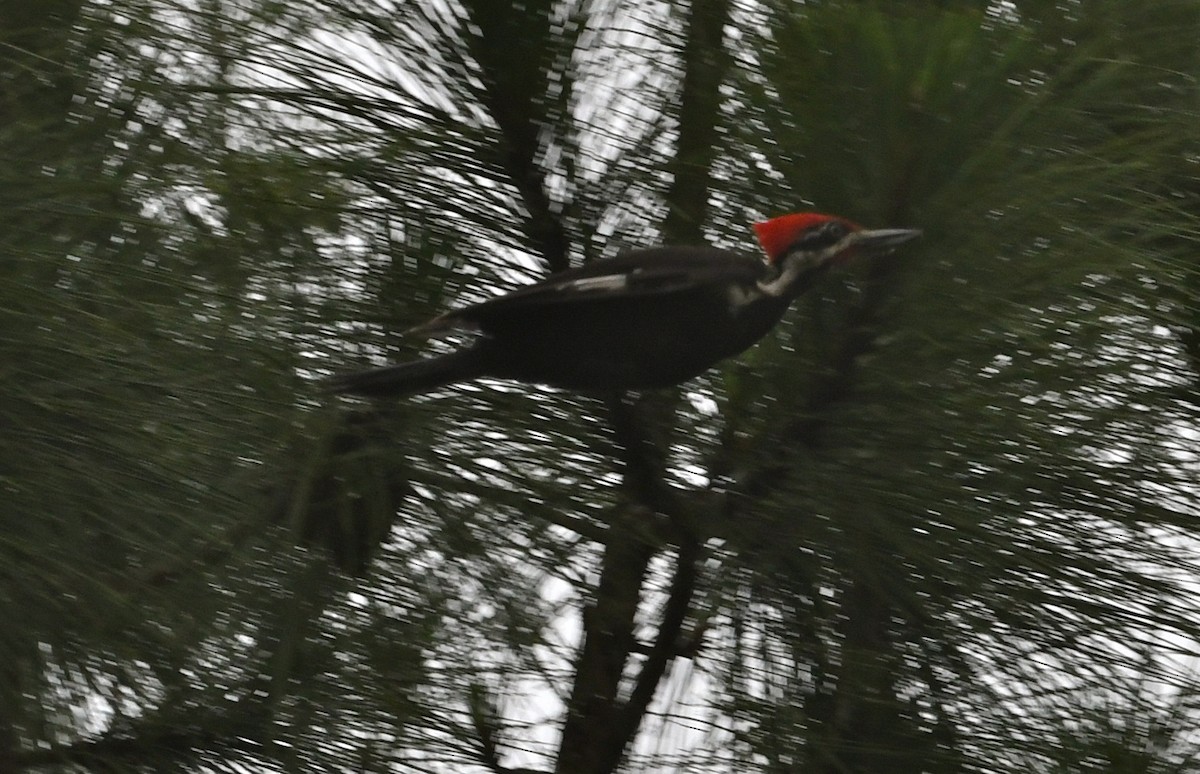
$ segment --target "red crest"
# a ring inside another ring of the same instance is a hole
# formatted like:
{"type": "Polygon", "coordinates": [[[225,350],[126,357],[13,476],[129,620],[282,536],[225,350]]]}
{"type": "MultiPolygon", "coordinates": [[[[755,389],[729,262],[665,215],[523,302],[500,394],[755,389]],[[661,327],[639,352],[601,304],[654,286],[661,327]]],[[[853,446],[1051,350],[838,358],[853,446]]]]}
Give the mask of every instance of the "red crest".
{"type": "Polygon", "coordinates": [[[823,214],[807,212],[784,215],[753,224],[753,229],[760,244],[769,261],[773,263],[807,230],[833,220],[840,220],[852,230],[860,230],[859,226],[842,218],[823,214]]]}

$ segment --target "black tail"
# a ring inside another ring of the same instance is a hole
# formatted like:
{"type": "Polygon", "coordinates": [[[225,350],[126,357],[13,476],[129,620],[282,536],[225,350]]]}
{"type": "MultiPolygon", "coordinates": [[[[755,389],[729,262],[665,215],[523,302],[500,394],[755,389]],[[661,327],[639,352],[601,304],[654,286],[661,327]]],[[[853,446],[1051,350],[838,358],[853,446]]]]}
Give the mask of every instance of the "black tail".
{"type": "Polygon", "coordinates": [[[333,392],[374,397],[400,396],[424,392],[446,384],[474,379],[484,375],[480,356],[475,350],[469,348],[439,356],[375,369],[335,376],[329,381],[329,389],[333,392]]]}

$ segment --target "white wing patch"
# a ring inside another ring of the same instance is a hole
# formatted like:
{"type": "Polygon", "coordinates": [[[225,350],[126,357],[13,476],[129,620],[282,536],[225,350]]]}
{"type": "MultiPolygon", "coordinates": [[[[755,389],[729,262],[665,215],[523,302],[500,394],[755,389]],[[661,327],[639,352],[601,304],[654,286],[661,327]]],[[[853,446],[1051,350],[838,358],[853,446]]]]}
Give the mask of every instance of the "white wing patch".
{"type": "Polygon", "coordinates": [[[612,274],[585,278],[564,282],[556,286],[556,289],[561,291],[578,292],[615,291],[627,289],[629,283],[629,277],[625,274],[612,274]]]}
{"type": "Polygon", "coordinates": [[[456,312],[448,312],[423,324],[404,331],[402,336],[409,337],[431,338],[450,331],[460,331],[479,332],[479,327],[476,322],[459,318],[456,312]]]}
{"type": "Polygon", "coordinates": [[[749,286],[738,283],[731,286],[728,290],[728,300],[735,316],[741,312],[741,310],[762,298],[764,291],[759,285],[749,286]]]}

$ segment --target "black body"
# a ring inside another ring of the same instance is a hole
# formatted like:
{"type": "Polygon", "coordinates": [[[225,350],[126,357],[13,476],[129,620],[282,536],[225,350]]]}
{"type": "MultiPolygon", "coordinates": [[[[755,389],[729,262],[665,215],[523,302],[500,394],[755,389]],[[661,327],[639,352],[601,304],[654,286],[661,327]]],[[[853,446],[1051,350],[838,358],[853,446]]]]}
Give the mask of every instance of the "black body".
{"type": "Polygon", "coordinates": [[[682,247],[638,251],[556,275],[548,281],[455,313],[456,317],[476,323],[483,334],[474,347],[485,374],[576,389],[658,388],[677,384],[702,373],[718,361],[747,349],[773,327],[788,306],[786,300],[774,299],[775,303],[747,305],[734,312],[730,301],[732,287],[749,294],[768,268],[760,261],[712,248],[682,247]],[[570,284],[576,281],[616,275],[626,277],[625,288],[588,290],[570,284]]]}
{"type": "Polygon", "coordinates": [[[664,247],[635,251],[556,274],[543,281],[439,318],[441,325],[478,328],[480,335],[468,348],[442,356],[339,377],[333,386],[336,391],[369,395],[400,394],[424,391],[440,384],[489,376],[577,389],[639,389],[672,386],[700,374],[719,361],[742,352],[768,332],[786,311],[790,297],[764,298],[735,306],[733,296],[752,297],[758,281],[774,273],[770,265],[751,257],[707,247],[664,247]]]}

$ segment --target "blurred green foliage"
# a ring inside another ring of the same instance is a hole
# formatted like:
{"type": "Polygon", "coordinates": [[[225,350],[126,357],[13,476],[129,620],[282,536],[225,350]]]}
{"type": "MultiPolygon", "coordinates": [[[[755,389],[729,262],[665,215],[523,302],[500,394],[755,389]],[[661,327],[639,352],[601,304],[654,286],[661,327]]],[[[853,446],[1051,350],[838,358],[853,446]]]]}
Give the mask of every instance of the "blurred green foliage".
{"type": "Polygon", "coordinates": [[[579,661],[580,621],[608,592],[597,579],[621,546],[647,550],[625,672],[631,685],[668,608],[672,577],[691,569],[696,581],[670,667],[623,765],[627,770],[884,772],[1033,771],[1182,772],[1197,768],[1197,519],[1200,515],[1200,272],[1198,265],[1200,6],[1195,0],[972,3],[787,2],[733,5],[722,52],[684,44],[695,4],[577,0],[537,3],[200,0],[106,3],[0,3],[0,530],[0,771],[551,770],[579,661]],[[628,477],[630,452],[608,401],[504,382],[465,386],[388,407],[341,403],[320,392],[323,374],[420,353],[397,333],[442,309],[487,296],[563,267],[695,229],[713,243],[749,248],[749,221],[811,206],[877,226],[920,226],[926,237],[910,251],[852,267],[803,300],[769,341],[673,394],[641,401],[639,436],[665,464],[658,493],[681,504],[669,531],[628,477]],[[696,57],[721,77],[720,102],[682,110],[683,75],[696,57]],[[708,181],[707,217],[689,221],[676,180],[708,181]],[[711,148],[679,150],[680,120],[712,122],[711,148]]]}

